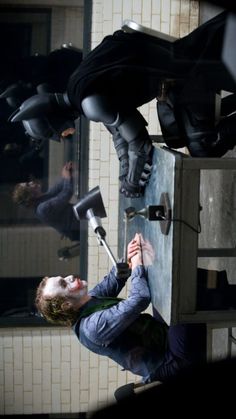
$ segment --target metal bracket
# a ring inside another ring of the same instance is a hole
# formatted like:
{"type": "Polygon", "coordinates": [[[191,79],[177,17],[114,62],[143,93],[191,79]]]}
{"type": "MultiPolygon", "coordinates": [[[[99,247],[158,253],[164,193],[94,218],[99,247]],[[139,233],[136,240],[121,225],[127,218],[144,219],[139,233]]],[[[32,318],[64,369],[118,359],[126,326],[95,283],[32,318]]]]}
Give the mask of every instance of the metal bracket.
{"type": "Polygon", "coordinates": [[[137,215],[141,216],[150,221],[159,221],[162,234],[168,235],[171,223],[171,215],[172,215],[169,197],[169,193],[162,193],[160,199],[160,205],[150,205],[140,210],[136,211],[134,207],[130,207],[125,210],[126,217],[125,218],[127,226],[127,220],[131,220],[137,215]]]}
{"type": "Polygon", "coordinates": [[[162,234],[167,235],[168,235],[171,223],[171,210],[169,197],[168,193],[162,193],[160,199],[160,205],[151,205],[147,207],[147,216],[146,218],[150,221],[160,221],[160,226],[162,234]]]}
{"type": "Polygon", "coordinates": [[[160,226],[162,234],[167,235],[168,235],[171,223],[171,219],[172,215],[169,197],[168,193],[163,193],[161,194],[160,203],[164,209],[164,220],[160,221],[160,226]]]}

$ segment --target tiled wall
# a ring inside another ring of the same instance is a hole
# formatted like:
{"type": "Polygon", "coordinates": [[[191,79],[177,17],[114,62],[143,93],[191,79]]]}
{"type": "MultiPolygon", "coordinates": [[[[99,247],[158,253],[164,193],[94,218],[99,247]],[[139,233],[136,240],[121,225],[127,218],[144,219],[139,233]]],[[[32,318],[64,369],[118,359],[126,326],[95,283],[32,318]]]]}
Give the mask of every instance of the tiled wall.
{"type": "MultiPolygon", "coordinates": [[[[0,414],[83,412],[90,411],[105,404],[112,399],[114,390],[121,385],[137,379],[132,374],[121,371],[119,367],[111,361],[104,357],[100,357],[88,351],[79,344],[72,332],[64,328],[50,328],[20,329],[1,329],[0,344],[0,414]]],[[[106,35],[121,27],[123,19],[132,19],[139,23],[152,28],[167,32],[175,36],[183,36],[198,25],[198,2],[185,0],[94,0],[93,5],[92,28],[92,47],[95,47],[106,35]]],[[[107,241],[116,257],[117,255],[118,184],[118,163],[109,134],[101,124],[92,123],[90,133],[89,188],[100,185],[102,194],[108,216],[102,224],[107,232],[107,241]]],[[[103,248],[97,245],[97,241],[93,233],[89,230],[89,248],[88,275],[89,287],[95,285],[98,279],[102,278],[110,267],[110,262],[103,248]]],[[[159,130],[154,102],[141,107],[141,111],[149,123],[149,134],[157,134],[159,130]]]]}

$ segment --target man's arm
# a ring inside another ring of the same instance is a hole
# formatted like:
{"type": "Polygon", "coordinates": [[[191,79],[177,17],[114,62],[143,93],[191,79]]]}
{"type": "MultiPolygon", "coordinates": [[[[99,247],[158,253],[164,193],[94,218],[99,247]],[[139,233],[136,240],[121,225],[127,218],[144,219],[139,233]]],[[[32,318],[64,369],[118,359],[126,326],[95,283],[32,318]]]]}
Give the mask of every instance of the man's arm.
{"type": "Polygon", "coordinates": [[[58,193],[62,190],[63,186],[64,180],[65,179],[61,178],[53,185],[52,185],[44,195],[44,196],[45,199],[49,199],[53,197],[58,195],[58,193]]]}
{"type": "Polygon", "coordinates": [[[69,179],[71,184],[71,197],[73,193],[72,180],[72,164],[71,162],[67,162],[62,168],[61,177],[54,185],[50,187],[46,193],[44,195],[45,200],[49,199],[58,195],[60,191],[62,191],[65,185],[64,184],[64,179],[69,179]]]}
{"type": "Polygon", "coordinates": [[[89,291],[89,295],[93,296],[108,297],[117,297],[125,285],[128,278],[118,278],[116,275],[116,268],[112,267],[111,271],[105,276],[101,282],[96,285],[93,289],[89,291]]]}
{"type": "Polygon", "coordinates": [[[121,169],[122,177],[121,192],[130,197],[137,197],[143,195],[143,190],[147,182],[150,175],[152,155],[152,144],[146,128],[147,123],[139,111],[135,109],[129,114],[124,114],[116,109],[108,98],[98,94],[86,97],[82,102],[82,106],[84,114],[88,119],[97,122],[103,122],[107,129],[112,133],[114,145],[119,159],[121,163],[122,171],[121,169]]]}
{"type": "MultiPolygon", "coordinates": [[[[150,292],[145,271],[142,260],[142,255],[139,238],[137,234],[132,241],[128,245],[128,257],[130,260],[132,270],[131,277],[131,285],[128,298],[121,301],[116,305],[102,311],[97,312],[87,318],[84,319],[84,323],[83,330],[89,339],[97,343],[107,345],[118,336],[131,324],[139,317],[140,313],[147,308],[151,301],[150,292]]],[[[88,293],[93,296],[93,292],[88,293]]]]}
{"type": "MultiPolygon", "coordinates": [[[[125,285],[128,278],[128,276],[125,278],[121,278],[116,276],[116,268],[112,267],[111,271],[105,276],[101,282],[96,285],[93,289],[89,291],[89,295],[93,296],[112,297],[117,297],[125,285]]],[[[142,254],[140,244],[140,238],[137,233],[134,238],[130,241],[127,247],[127,256],[129,263],[130,261],[130,266],[132,270],[138,266],[143,264],[142,259],[142,254]]]]}
{"type": "MultiPolygon", "coordinates": [[[[61,187],[58,191],[57,195],[50,197],[43,202],[39,204],[36,210],[36,214],[42,221],[46,223],[52,221],[52,217],[56,217],[56,214],[62,210],[67,205],[71,198],[73,194],[73,189],[72,174],[70,165],[67,163],[63,168],[62,172],[61,187]]],[[[48,195],[45,196],[48,197],[48,195]]]]}
{"type": "Polygon", "coordinates": [[[149,288],[148,285],[145,270],[143,266],[140,265],[132,270],[131,279],[131,288],[127,299],[122,300],[117,304],[107,309],[100,311],[94,313],[88,317],[82,319],[83,332],[87,337],[90,340],[101,345],[107,345],[113,341],[116,338],[130,325],[139,317],[140,313],[146,310],[151,301],[149,288]]]}

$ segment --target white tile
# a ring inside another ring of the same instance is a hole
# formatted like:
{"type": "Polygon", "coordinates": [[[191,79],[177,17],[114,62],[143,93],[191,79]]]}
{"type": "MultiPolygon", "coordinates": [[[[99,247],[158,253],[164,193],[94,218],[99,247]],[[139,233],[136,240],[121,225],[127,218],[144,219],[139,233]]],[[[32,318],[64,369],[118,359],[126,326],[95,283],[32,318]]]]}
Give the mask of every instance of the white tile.
{"type": "Polygon", "coordinates": [[[121,0],[114,0],[112,1],[113,5],[113,14],[120,13],[122,12],[123,1],[121,0]]]}
{"type": "Polygon", "coordinates": [[[88,410],[88,403],[86,402],[87,403],[81,402],[79,406],[80,408],[80,412],[87,412],[88,410]]]}
{"type": "Polygon", "coordinates": [[[180,30],[179,32],[179,27],[180,23],[179,16],[171,16],[170,23],[170,33],[171,35],[177,37],[175,38],[179,38],[180,30]]]}
{"type": "Polygon", "coordinates": [[[28,363],[24,363],[23,371],[24,383],[24,390],[25,392],[29,392],[32,391],[32,364],[28,363]]]}
{"type": "Polygon", "coordinates": [[[4,350],[3,346],[0,346],[0,368],[3,368],[4,358],[3,354],[4,350]]]}
{"type": "Polygon", "coordinates": [[[70,367],[70,363],[68,362],[62,362],[61,365],[61,389],[64,390],[69,390],[70,388],[71,381],[70,378],[70,371],[71,371],[70,367]]]}
{"type": "Polygon", "coordinates": [[[0,385],[0,414],[3,415],[4,415],[5,406],[4,391],[4,386],[2,385],[0,385]]]}
{"type": "Polygon", "coordinates": [[[197,19],[199,15],[199,2],[197,1],[190,1],[190,12],[191,16],[195,16],[197,19]]]}
{"type": "Polygon", "coordinates": [[[161,19],[160,15],[156,14],[152,14],[151,23],[151,27],[156,30],[160,30],[161,29],[160,27],[161,23],[161,19]]]}
{"type": "Polygon", "coordinates": [[[78,385],[79,385],[80,372],[79,368],[72,368],[71,371],[71,387],[73,388],[75,384],[78,385]]]}
{"type": "Polygon", "coordinates": [[[31,391],[24,391],[23,393],[24,405],[28,405],[32,406],[33,399],[32,386],[31,387],[31,391]]]}
{"type": "Polygon", "coordinates": [[[61,369],[57,368],[53,368],[51,374],[52,383],[55,384],[59,384],[61,381],[61,369]]]}
{"type": "Polygon", "coordinates": [[[99,364],[99,388],[102,389],[107,388],[108,386],[108,363],[107,359],[105,359],[103,360],[104,357],[100,359],[99,364]]]}
{"type": "Polygon", "coordinates": [[[51,362],[52,356],[51,346],[43,346],[42,351],[42,362],[45,363],[51,362]]]}
{"type": "Polygon", "coordinates": [[[41,385],[35,384],[33,386],[33,392],[32,409],[33,413],[38,413],[42,411],[42,398],[41,389],[41,385]]]}
{"type": "Polygon", "coordinates": [[[86,403],[87,403],[89,398],[88,395],[88,390],[81,390],[80,395],[80,400],[81,404],[86,403]]]}
{"type": "Polygon", "coordinates": [[[12,405],[10,406],[6,405],[5,408],[5,415],[13,415],[15,412],[14,406],[12,405]]]}
{"type": "Polygon", "coordinates": [[[81,345],[80,348],[80,362],[82,362],[86,361],[86,365],[85,363],[86,367],[88,365],[89,357],[89,352],[88,348],[87,348],[84,346],[79,343],[79,345],[81,345]]]}
{"type": "Polygon", "coordinates": [[[23,390],[23,386],[21,385],[15,385],[14,388],[14,405],[15,413],[23,412],[24,400],[23,390]]]}
{"type": "Polygon", "coordinates": [[[51,363],[44,362],[42,366],[42,386],[44,390],[52,391],[51,390],[51,384],[52,374],[51,363]]]}
{"type": "Polygon", "coordinates": [[[90,368],[89,385],[89,396],[91,400],[91,397],[97,397],[96,393],[98,392],[99,384],[99,375],[98,368],[90,368]]]}
{"type": "Polygon", "coordinates": [[[184,22],[188,23],[189,21],[190,4],[188,0],[181,0],[180,15],[180,22],[184,22]]]}
{"type": "Polygon", "coordinates": [[[98,399],[100,407],[101,406],[106,404],[108,400],[108,394],[107,389],[103,389],[99,388],[98,395],[98,399]]]}
{"type": "Polygon", "coordinates": [[[60,337],[57,335],[53,336],[52,337],[52,349],[53,356],[51,361],[52,365],[52,368],[58,368],[60,367],[61,359],[61,346],[60,337]]]}
{"type": "Polygon", "coordinates": [[[64,406],[64,410],[63,408],[62,411],[68,411],[67,409],[69,408],[70,402],[70,390],[62,390],[61,395],[61,400],[62,404],[66,404],[69,406],[64,406]]]}
{"type": "Polygon", "coordinates": [[[1,387],[2,386],[4,385],[4,370],[0,369],[0,389],[1,387]]]}
{"type": "Polygon", "coordinates": [[[117,31],[115,30],[120,30],[122,26],[123,22],[123,18],[121,13],[116,13],[118,14],[113,14],[113,28],[112,32],[117,31]]]}
{"type": "Polygon", "coordinates": [[[175,15],[179,15],[180,13],[180,8],[181,0],[171,0],[171,14],[177,16],[175,15]]]}
{"type": "Polygon", "coordinates": [[[80,396],[80,390],[78,386],[74,385],[73,384],[70,391],[71,403],[71,410],[72,412],[81,411],[80,396]]]}
{"type": "MultiPolygon", "coordinates": [[[[48,391],[43,388],[45,387],[42,387],[42,400],[44,405],[51,405],[51,391],[48,391]]],[[[50,411],[49,409],[48,411],[50,411]]],[[[45,413],[45,410],[44,411],[45,413]]]]}
{"type": "Polygon", "coordinates": [[[17,370],[22,370],[23,364],[23,350],[22,345],[15,346],[14,344],[13,351],[13,355],[14,369],[17,370]]]}
{"type": "Polygon", "coordinates": [[[60,413],[61,411],[61,391],[60,384],[52,384],[52,390],[51,394],[52,400],[52,413],[60,413]]]}
{"type": "Polygon", "coordinates": [[[35,341],[33,346],[32,353],[32,360],[33,368],[36,369],[41,369],[42,365],[42,354],[41,337],[40,340],[36,339],[36,343],[35,341]]]}
{"type": "Polygon", "coordinates": [[[24,363],[28,363],[32,364],[32,347],[28,346],[24,346],[26,347],[23,347],[23,359],[24,363]]]}
{"type": "Polygon", "coordinates": [[[189,32],[189,23],[180,23],[180,35],[181,39],[182,37],[187,35],[189,32]]]}
{"type": "Polygon", "coordinates": [[[170,14],[170,0],[162,0],[161,3],[161,22],[169,22],[170,14]]]}
{"type": "Polygon", "coordinates": [[[26,331],[24,332],[23,341],[23,346],[26,347],[30,347],[31,349],[32,345],[32,338],[31,333],[30,331],[26,331]]]}
{"type": "Polygon", "coordinates": [[[13,363],[13,348],[11,348],[7,347],[9,348],[4,348],[3,357],[4,355],[4,362],[11,363],[13,363]]]}
{"type": "Polygon", "coordinates": [[[4,348],[12,348],[13,344],[13,339],[11,335],[8,333],[6,331],[3,337],[3,344],[4,348]]]}
{"type": "Polygon", "coordinates": [[[12,392],[13,390],[13,381],[14,383],[13,376],[13,364],[11,363],[4,363],[4,382],[5,390],[8,392],[12,392]]]}
{"type": "Polygon", "coordinates": [[[33,385],[38,385],[40,384],[41,386],[42,382],[42,370],[40,369],[33,369],[33,385]]]}
{"type": "Polygon", "coordinates": [[[87,361],[81,361],[80,370],[80,385],[81,391],[83,390],[87,390],[89,386],[89,362],[87,361]]]}
{"type": "Polygon", "coordinates": [[[152,14],[160,14],[161,8],[161,3],[164,3],[162,2],[166,0],[154,0],[156,1],[152,1],[152,14]]]}
{"type": "Polygon", "coordinates": [[[116,382],[117,378],[117,368],[115,367],[109,367],[108,372],[108,377],[109,385],[109,387],[111,382],[116,382]]]}
{"type": "Polygon", "coordinates": [[[90,363],[90,367],[93,368],[98,369],[98,363],[99,355],[96,354],[90,351],[89,355],[90,363]]]}
{"type": "Polygon", "coordinates": [[[132,0],[125,0],[127,1],[123,1],[123,20],[127,19],[131,19],[132,15],[132,0]]]}
{"type": "Polygon", "coordinates": [[[170,31],[170,27],[169,18],[167,22],[163,22],[162,20],[161,25],[160,27],[161,31],[161,32],[166,33],[168,34],[170,31]]]}
{"type": "Polygon", "coordinates": [[[113,4],[112,1],[106,0],[104,0],[103,15],[103,21],[109,20],[108,21],[112,19],[113,7],[112,9],[113,4]]]}
{"type": "Polygon", "coordinates": [[[63,363],[63,361],[67,361],[69,362],[71,357],[70,354],[71,356],[70,351],[70,346],[62,346],[61,349],[61,359],[63,363]]]}

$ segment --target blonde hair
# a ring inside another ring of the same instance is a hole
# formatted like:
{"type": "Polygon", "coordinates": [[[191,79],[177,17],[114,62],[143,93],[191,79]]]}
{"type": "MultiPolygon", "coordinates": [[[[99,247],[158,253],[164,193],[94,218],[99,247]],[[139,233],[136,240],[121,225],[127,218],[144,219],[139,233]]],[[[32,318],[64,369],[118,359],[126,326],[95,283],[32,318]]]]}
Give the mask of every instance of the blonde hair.
{"type": "Polygon", "coordinates": [[[44,277],[37,288],[35,302],[36,307],[46,320],[50,322],[67,326],[72,326],[76,322],[78,315],[78,309],[74,309],[72,304],[70,305],[64,303],[68,302],[68,298],[63,296],[47,297],[44,296],[43,293],[44,288],[49,277],[44,277]]]}
{"type": "Polygon", "coordinates": [[[22,205],[26,207],[30,207],[34,205],[35,201],[35,198],[31,188],[29,187],[27,183],[21,184],[23,183],[20,183],[15,186],[15,187],[12,194],[12,198],[15,203],[19,205],[22,205]]]}

